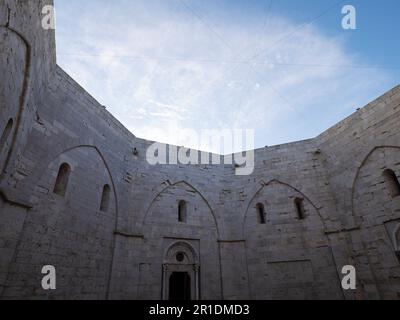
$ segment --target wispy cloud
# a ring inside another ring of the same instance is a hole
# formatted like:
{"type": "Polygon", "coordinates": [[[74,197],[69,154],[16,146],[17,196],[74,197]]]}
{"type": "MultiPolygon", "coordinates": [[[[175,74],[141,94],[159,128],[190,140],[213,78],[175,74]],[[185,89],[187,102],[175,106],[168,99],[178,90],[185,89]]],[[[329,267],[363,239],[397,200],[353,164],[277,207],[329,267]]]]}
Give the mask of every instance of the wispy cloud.
{"type": "Polygon", "coordinates": [[[177,4],[169,7],[160,2],[154,1],[146,8],[146,1],[122,2],[124,6],[100,6],[95,1],[85,5],[84,18],[76,21],[71,13],[79,2],[71,1],[58,7],[58,63],[103,104],[129,129],[138,137],[179,144],[179,138],[176,133],[179,128],[201,129],[214,128],[239,128],[256,130],[256,146],[261,146],[312,137],[370,99],[387,87],[391,76],[383,70],[348,67],[363,64],[363,57],[346,52],[346,38],[329,38],[313,25],[300,28],[283,16],[270,15],[267,29],[262,28],[263,16],[249,18],[246,25],[236,25],[234,19],[206,22],[207,16],[200,19],[177,4]]]}

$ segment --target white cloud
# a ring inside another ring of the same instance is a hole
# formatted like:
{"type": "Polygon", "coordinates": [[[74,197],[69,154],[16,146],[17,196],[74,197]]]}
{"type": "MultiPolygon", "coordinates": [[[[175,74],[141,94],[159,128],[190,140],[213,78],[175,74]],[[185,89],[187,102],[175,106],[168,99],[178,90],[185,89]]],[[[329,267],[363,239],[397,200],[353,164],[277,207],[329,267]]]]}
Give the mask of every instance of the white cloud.
{"type": "MultiPolygon", "coordinates": [[[[308,138],[319,133],[322,129],[369,100],[388,83],[389,76],[381,71],[366,69],[349,69],[342,66],[360,65],[359,58],[346,51],[346,43],[341,39],[332,39],[325,36],[315,27],[309,26],[299,29],[284,41],[278,42],[284,35],[291,34],[298,26],[282,17],[272,16],[267,30],[261,34],[256,19],[249,19],[247,26],[236,26],[234,20],[220,22],[217,27],[211,27],[187,13],[176,13],[161,5],[154,10],[150,20],[144,2],[139,2],[130,19],[123,15],[118,19],[108,19],[125,9],[114,8],[109,12],[94,4],[90,4],[91,14],[78,21],[74,34],[68,34],[67,25],[58,25],[58,60],[61,66],[103,104],[129,129],[138,137],[179,144],[177,133],[178,128],[204,129],[239,128],[256,130],[256,145],[260,146],[297,139],[308,138]],[[295,132],[299,124],[308,129],[295,132]]],[[[58,16],[64,14],[58,10],[58,16]]]]}

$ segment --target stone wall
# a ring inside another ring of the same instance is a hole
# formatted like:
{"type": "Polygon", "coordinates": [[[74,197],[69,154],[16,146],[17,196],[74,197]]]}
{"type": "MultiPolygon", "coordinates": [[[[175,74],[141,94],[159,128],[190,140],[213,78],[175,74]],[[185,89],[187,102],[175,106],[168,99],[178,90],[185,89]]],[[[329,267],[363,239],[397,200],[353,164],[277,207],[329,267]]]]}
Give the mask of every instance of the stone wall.
{"type": "Polygon", "coordinates": [[[0,167],[0,299],[168,299],[168,280],[173,272],[187,272],[191,278],[191,298],[212,299],[398,299],[400,290],[400,264],[396,253],[400,248],[400,199],[391,194],[383,173],[389,168],[400,177],[400,87],[395,88],[315,139],[255,150],[255,172],[249,176],[236,176],[232,165],[149,165],[145,158],[147,148],[153,143],[135,137],[56,64],[54,31],[41,29],[41,8],[52,1],[38,0],[21,1],[7,0],[0,3],[0,135],[0,167]],[[359,287],[354,291],[343,291],[340,284],[342,266],[352,263],[357,269],[359,287]],[[57,271],[57,291],[44,291],[41,286],[41,267],[54,264],[57,271]],[[53,192],[61,164],[68,164],[70,171],[66,193],[53,192]],[[177,219],[180,201],[186,202],[184,222],[177,219]],[[104,186],[108,187],[106,208],[102,205],[104,186]],[[260,204],[263,208],[265,221],[260,220],[260,204]],[[183,254],[180,262],[177,253],[183,254]]]}
{"type": "Polygon", "coordinates": [[[392,197],[383,173],[388,169],[393,170],[398,177],[400,176],[399,159],[400,134],[399,130],[400,112],[400,87],[396,87],[323,134],[319,138],[321,142],[321,148],[326,155],[327,167],[328,174],[333,188],[342,192],[335,194],[339,217],[342,223],[353,263],[357,265],[360,287],[357,297],[368,299],[399,299],[399,260],[396,256],[396,240],[395,230],[400,227],[400,197],[392,197]]]}

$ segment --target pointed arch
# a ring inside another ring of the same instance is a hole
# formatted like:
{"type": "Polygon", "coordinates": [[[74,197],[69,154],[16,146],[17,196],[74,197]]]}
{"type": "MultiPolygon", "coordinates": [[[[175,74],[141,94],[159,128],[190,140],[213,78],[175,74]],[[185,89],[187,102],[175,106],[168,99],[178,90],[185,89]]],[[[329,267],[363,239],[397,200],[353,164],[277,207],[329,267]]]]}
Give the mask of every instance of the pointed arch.
{"type": "MultiPolygon", "coordinates": [[[[44,169],[49,167],[52,162],[63,154],[76,149],[82,148],[86,148],[93,149],[97,153],[105,167],[106,171],[111,183],[112,193],[114,197],[115,206],[114,225],[114,230],[118,230],[118,219],[119,213],[118,200],[118,196],[116,191],[115,182],[113,177],[109,166],[103,154],[96,146],[88,144],[83,144],[79,145],[76,145],[58,152],[59,153],[55,154],[44,169]]],[[[115,245],[115,235],[113,236],[112,251],[112,256],[109,268],[109,272],[107,282],[107,291],[106,295],[107,295],[106,299],[109,298],[111,282],[113,263],[114,265],[115,245]]]]}
{"type": "Polygon", "coordinates": [[[31,67],[32,51],[31,46],[28,40],[19,32],[15,30],[7,25],[8,26],[0,26],[0,30],[6,30],[6,32],[10,32],[16,36],[24,44],[25,50],[24,73],[22,84],[21,93],[19,96],[19,103],[17,111],[14,118],[13,123],[14,128],[12,132],[10,146],[4,159],[0,164],[0,181],[4,178],[5,172],[10,162],[12,153],[15,148],[16,143],[18,134],[21,130],[22,115],[25,111],[27,102],[28,92],[29,85],[31,77],[31,67]]]}
{"type": "Polygon", "coordinates": [[[355,209],[355,199],[356,185],[362,169],[365,165],[368,160],[372,155],[375,151],[382,149],[393,149],[400,150],[400,146],[376,146],[369,151],[360,163],[355,174],[354,178],[352,182],[351,199],[351,210],[353,217],[357,218],[361,218],[356,214],[355,209]]]}
{"type": "Polygon", "coordinates": [[[87,144],[83,144],[79,145],[76,145],[58,152],[52,158],[47,164],[46,168],[56,159],[61,156],[61,155],[73,150],[81,148],[86,148],[93,149],[99,156],[106,169],[108,175],[111,182],[111,187],[112,189],[116,207],[116,215],[118,218],[118,200],[113,176],[112,176],[110,168],[105,158],[102,153],[96,146],[87,144]]]}
{"type": "Polygon", "coordinates": [[[216,228],[218,238],[220,234],[216,216],[214,211],[211,206],[209,202],[198,189],[189,183],[183,180],[177,182],[173,183],[169,181],[165,181],[160,185],[165,186],[165,187],[160,190],[159,190],[154,194],[153,195],[152,199],[146,209],[142,219],[142,224],[143,226],[152,206],[156,200],[159,196],[170,188],[174,187],[180,184],[184,184],[185,185],[191,189],[197,194],[198,194],[205,203],[209,209],[216,228]]]}
{"type": "Polygon", "coordinates": [[[257,196],[261,193],[264,188],[274,183],[277,183],[285,186],[300,194],[302,198],[303,199],[310,203],[317,213],[325,230],[327,230],[326,222],[325,221],[322,216],[320,211],[313,201],[302,192],[300,190],[289,184],[276,179],[273,179],[267,182],[266,182],[262,180],[260,182],[261,187],[257,190],[253,196],[248,202],[246,208],[245,214],[242,221],[242,235],[244,239],[245,237],[245,228],[247,219],[251,204],[252,204],[257,196]]]}

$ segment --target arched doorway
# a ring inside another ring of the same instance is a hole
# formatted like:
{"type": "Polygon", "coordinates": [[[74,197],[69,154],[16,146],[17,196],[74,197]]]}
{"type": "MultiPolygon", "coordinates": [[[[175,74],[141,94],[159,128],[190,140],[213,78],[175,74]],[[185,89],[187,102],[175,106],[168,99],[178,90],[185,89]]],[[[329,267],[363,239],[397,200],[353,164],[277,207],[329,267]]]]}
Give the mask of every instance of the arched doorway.
{"type": "Polygon", "coordinates": [[[168,248],[165,257],[163,267],[162,299],[165,300],[177,301],[194,300],[198,300],[200,296],[199,287],[200,267],[198,263],[198,255],[189,243],[183,242],[177,242],[168,248]]]}
{"type": "Polygon", "coordinates": [[[188,272],[173,272],[170,277],[169,282],[169,300],[172,301],[190,301],[191,299],[191,280],[190,276],[188,272]]]}

